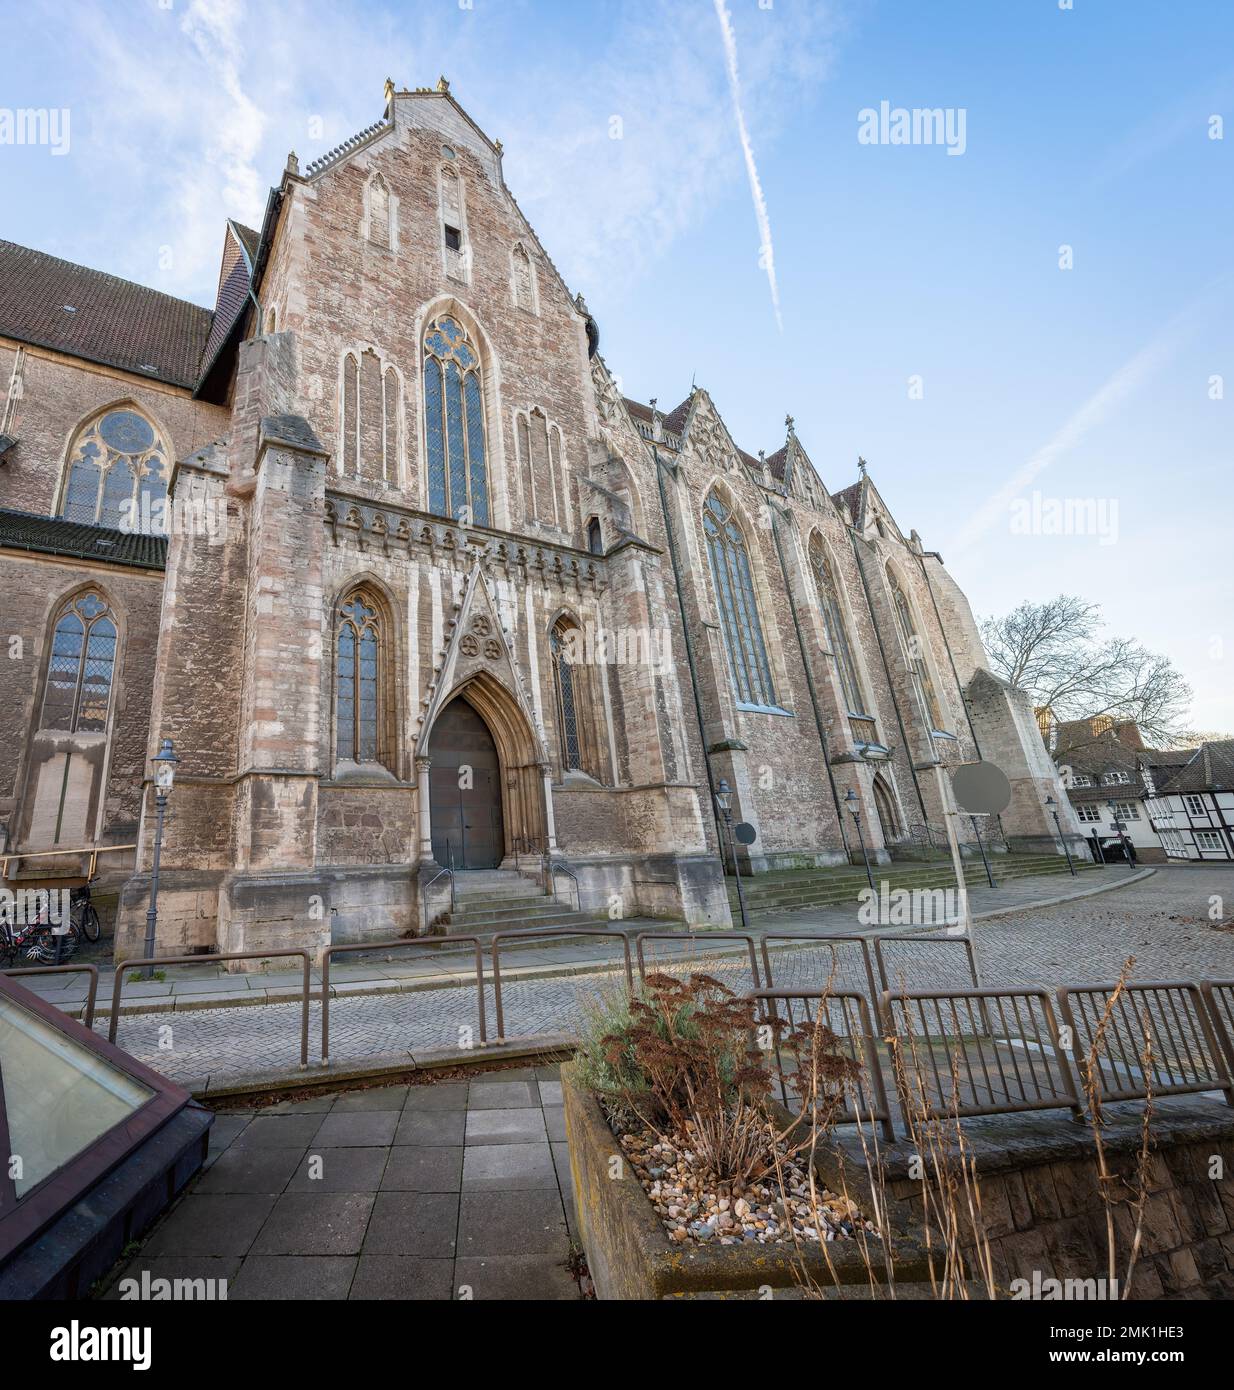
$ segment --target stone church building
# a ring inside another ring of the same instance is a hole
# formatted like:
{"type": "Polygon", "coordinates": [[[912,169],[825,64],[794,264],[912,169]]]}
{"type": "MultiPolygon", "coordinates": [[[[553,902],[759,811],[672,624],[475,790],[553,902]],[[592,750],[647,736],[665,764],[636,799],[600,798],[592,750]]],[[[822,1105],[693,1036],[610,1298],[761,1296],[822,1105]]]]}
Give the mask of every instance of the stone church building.
{"type": "MultiPolygon", "coordinates": [[[[565,865],[546,877],[594,918],[657,916],[717,927],[730,924],[715,789],[730,787],[733,817],[758,835],[739,851],[745,872],[860,862],[852,813],[879,861],[944,834],[948,783],[937,768],[987,757],[1008,772],[1015,796],[1000,829],[1010,848],[1060,849],[1043,798],[1067,804],[1025,698],[992,676],[968,605],[935,552],[899,527],[869,476],[832,493],[793,428],[769,454],[743,452],[702,387],[668,411],[622,398],[582,296],[570,292],[503,180],[502,151],[465,113],[442,80],[433,90],[387,91],[382,119],[304,169],[291,155],[258,231],[226,225],[215,305],[207,309],[5,242],[0,247],[0,587],[6,660],[0,668],[0,850],[9,855],[101,848],[100,873],[118,885],[117,952],[140,950],[155,830],[150,757],[169,738],[180,760],[166,820],[159,899],[159,951],[254,950],[448,928],[449,875],[565,865]]],[[[10,878],[59,861],[10,859],[10,878]]]]}

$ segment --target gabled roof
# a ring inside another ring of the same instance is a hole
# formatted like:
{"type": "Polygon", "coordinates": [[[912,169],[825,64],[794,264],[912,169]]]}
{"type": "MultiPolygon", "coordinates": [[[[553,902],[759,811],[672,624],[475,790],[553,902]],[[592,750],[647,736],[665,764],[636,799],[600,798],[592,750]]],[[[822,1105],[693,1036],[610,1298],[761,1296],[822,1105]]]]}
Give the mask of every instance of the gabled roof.
{"type": "Polygon", "coordinates": [[[1190,755],[1185,763],[1159,782],[1158,791],[1162,793],[1198,792],[1208,790],[1234,790],[1234,739],[1207,741],[1197,749],[1188,751],[1190,755]]]}
{"type": "Polygon", "coordinates": [[[153,570],[165,569],[167,544],[165,537],[125,532],[99,526],[15,511],[0,510],[0,548],[84,559],[153,570]]]}
{"type": "Polygon", "coordinates": [[[214,317],[210,310],[141,285],[9,242],[0,240],[0,335],[179,386],[194,385],[214,317]]]}
{"type": "Polygon", "coordinates": [[[831,495],[833,500],[842,512],[846,513],[855,524],[860,523],[860,513],[863,489],[863,482],[857,482],[831,495]]]}

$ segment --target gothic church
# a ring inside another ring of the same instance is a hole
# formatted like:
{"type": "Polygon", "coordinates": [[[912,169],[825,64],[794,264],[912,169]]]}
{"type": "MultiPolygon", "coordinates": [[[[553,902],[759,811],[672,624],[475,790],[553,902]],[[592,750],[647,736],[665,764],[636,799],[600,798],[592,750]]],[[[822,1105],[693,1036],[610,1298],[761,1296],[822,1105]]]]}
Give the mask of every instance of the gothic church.
{"type": "Polygon", "coordinates": [[[210,310],[8,243],[0,243],[0,577],[7,658],[0,667],[0,846],[15,874],[44,870],[97,848],[99,876],[117,889],[116,954],[140,953],[155,836],[150,757],[169,738],[180,760],[162,847],[158,952],[262,950],[450,929],[450,876],[502,868],[541,876],[593,918],[659,917],[719,928],[730,924],[724,860],[735,852],[745,873],[860,862],[855,827],[879,862],[941,836],[950,806],[945,768],[984,757],[1012,779],[1013,803],[990,833],[1000,847],[1062,851],[1043,799],[1051,793],[1078,832],[1024,696],[992,676],[968,604],[935,552],[899,527],[869,476],[829,492],[789,419],[783,444],[756,457],[737,446],[704,388],[666,412],[620,395],[583,298],[570,292],[503,180],[501,148],[469,119],[443,79],[434,89],[387,90],[382,119],[302,170],[292,155],[257,231],[229,222],[210,310]],[[714,795],[723,785],[756,838],[730,850],[714,795]]]}

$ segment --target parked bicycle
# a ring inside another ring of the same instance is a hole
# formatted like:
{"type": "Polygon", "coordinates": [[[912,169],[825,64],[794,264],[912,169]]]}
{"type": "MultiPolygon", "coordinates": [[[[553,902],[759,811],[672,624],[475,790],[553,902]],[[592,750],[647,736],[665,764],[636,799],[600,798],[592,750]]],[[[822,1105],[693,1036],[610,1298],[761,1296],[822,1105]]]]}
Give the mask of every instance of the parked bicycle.
{"type": "Polygon", "coordinates": [[[12,965],[15,960],[20,959],[35,965],[65,963],[75,955],[83,939],[98,940],[100,930],[97,913],[90,902],[89,883],[71,891],[68,922],[53,922],[48,904],[44,903],[33,923],[18,921],[14,901],[0,897],[0,966],[12,965]]]}

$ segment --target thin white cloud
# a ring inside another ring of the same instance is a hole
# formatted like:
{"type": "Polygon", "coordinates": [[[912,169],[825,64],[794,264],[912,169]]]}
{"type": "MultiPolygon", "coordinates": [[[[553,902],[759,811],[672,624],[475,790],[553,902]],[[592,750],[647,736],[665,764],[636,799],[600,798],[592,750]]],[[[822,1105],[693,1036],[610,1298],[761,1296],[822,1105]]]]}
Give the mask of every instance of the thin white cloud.
{"type": "Polygon", "coordinates": [[[715,9],[721,28],[730,93],[760,235],[760,261],[767,274],[772,302],[778,328],[783,332],[783,326],[775,270],[773,241],[768,211],[747,126],[742,102],[736,41],[729,13],[723,0],[714,0],[715,9]]]}
{"type": "Polygon", "coordinates": [[[1065,422],[1061,428],[970,516],[949,544],[957,559],[963,559],[994,527],[1005,527],[1010,504],[1042,473],[1076,449],[1092,431],[1099,429],[1124,402],[1173,357],[1204,315],[1213,308],[1221,289],[1228,289],[1232,278],[1226,274],[1210,285],[1186,307],[1154,339],[1116,370],[1065,422]]]}

